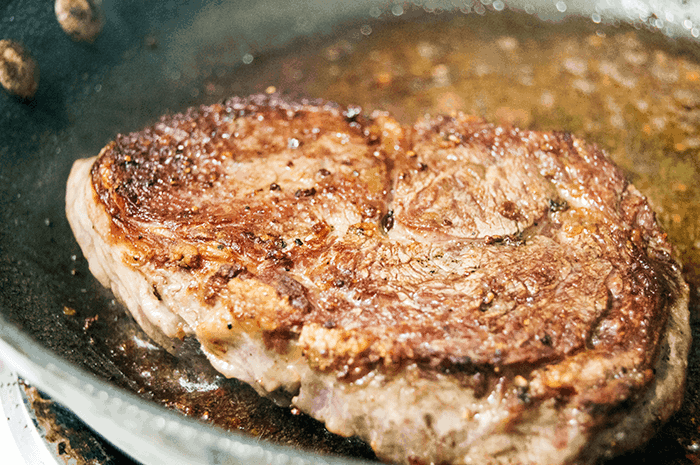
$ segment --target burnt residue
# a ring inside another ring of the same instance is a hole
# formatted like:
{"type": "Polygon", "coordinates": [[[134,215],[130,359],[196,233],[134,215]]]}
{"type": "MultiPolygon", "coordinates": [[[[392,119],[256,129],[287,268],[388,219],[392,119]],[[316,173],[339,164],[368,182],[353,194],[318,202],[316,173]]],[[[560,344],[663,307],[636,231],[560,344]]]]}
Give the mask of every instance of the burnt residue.
{"type": "Polygon", "coordinates": [[[138,465],[134,461],[90,429],[69,411],[32,386],[22,383],[28,413],[34,417],[34,425],[40,432],[59,463],[78,465],[92,465],[96,463],[103,465],[138,465]]]}

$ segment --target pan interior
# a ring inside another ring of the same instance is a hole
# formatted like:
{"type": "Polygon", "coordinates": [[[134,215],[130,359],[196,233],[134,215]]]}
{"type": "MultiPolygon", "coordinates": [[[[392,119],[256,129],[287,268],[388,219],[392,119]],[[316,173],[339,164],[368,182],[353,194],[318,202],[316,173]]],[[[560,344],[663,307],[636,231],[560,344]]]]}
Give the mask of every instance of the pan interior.
{"type": "MultiPolygon", "coordinates": [[[[65,182],[73,159],[94,155],[118,133],[138,130],[164,114],[238,95],[277,90],[293,97],[318,97],[391,111],[405,123],[426,112],[468,111],[495,121],[536,129],[561,129],[578,133],[603,146],[651,201],[681,256],[691,288],[691,313],[698,316],[700,272],[700,175],[697,160],[700,155],[700,59],[696,42],[653,33],[640,25],[609,27],[588,18],[546,23],[526,11],[502,11],[498,2],[464,3],[462,10],[425,4],[361,2],[257,2],[254,6],[214,2],[104,1],[107,23],[101,37],[93,45],[77,44],[63,35],[43,2],[28,0],[0,4],[0,16],[9,36],[26,44],[41,66],[41,85],[35,100],[26,103],[0,92],[0,308],[4,321],[59,356],[109,384],[197,418],[256,437],[320,452],[372,459],[372,451],[361,441],[336,437],[310,418],[277,408],[237,381],[224,379],[207,366],[192,343],[185,357],[177,359],[151,343],[109,293],[92,278],[64,217],[65,182]]],[[[680,412],[642,453],[681,463],[700,442],[700,434],[690,426],[700,402],[700,357],[696,343],[692,354],[687,398],[680,412]]],[[[617,460],[632,463],[641,454],[617,460]]],[[[696,317],[693,336],[699,337],[696,317]]]]}

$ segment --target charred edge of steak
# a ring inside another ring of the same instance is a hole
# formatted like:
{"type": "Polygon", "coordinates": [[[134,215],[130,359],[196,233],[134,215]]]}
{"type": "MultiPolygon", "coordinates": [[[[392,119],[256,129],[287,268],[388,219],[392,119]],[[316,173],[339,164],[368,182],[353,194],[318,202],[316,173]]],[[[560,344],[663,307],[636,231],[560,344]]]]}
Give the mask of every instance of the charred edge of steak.
{"type": "MultiPolygon", "coordinates": [[[[147,259],[162,266],[173,260],[167,255],[154,255],[159,236],[140,229],[133,221],[155,221],[155,216],[164,221],[174,221],[184,225],[201,223],[204,213],[196,206],[189,205],[183,192],[211,189],[225,174],[221,172],[220,161],[227,157],[237,157],[241,154],[230,144],[234,134],[221,133],[218,126],[223,122],[232,122],[254,116],[264,116],[280,122],[291,122],[309,117],[318,117],[321,123],[332,122],[326,131],[339,129],[362,139],[368,147],[378,144],[381,136],[370,120],[352,108],[344,109],[331,102],[316,100],[291,101],[275,95],[253,95],[246,98],[235,97],[215,105],[189,109],[184,113],[163,116],[156,125],[135,133],[117,135],[116,140],[103,148],[91,171],[92,182],[100,200],[112,218],[114,236],[128,239],[134,247],[147,254],[147,259]],[[201,152],[213,155],[206,166],[198,166],[201,152]],[[332,118],[341,115],[341,123],[332,118]],[[149,213],[143,212],[147,204],[149,213]]],[[[257,249],[263,252],[266,258],[288,270],[294,266],[279,245],[285,241],[282,237],[271,243],[268,238],[257,237],[246,231],[257,249]]],[[[333,192],[337,186],[326,183],[323,188],[310,187],[293,191],[296,199],[311,199],[323,191],[333,192]]],[[[364,207],[364,215],[369,219],[376,217],[381,210],[369,199],[364,207]]],[[[261,156],[268,147],[261,146],[246,151],[246,156],[261,156]]],[[[324,167],[318,172],[321,178],[332,177],[333,173],[324,167]]],[[[253,218],[257,214],[246,205],[241,213],[253,218]]],[[[283,187],[275,183],[269,185],[270,192],[281,192],[283,187]]],[[[214,224],[218,221],[214,214],[207,219],[214,224]]],[[[294,165],[291,159],[287,165],[294,165]]]]}

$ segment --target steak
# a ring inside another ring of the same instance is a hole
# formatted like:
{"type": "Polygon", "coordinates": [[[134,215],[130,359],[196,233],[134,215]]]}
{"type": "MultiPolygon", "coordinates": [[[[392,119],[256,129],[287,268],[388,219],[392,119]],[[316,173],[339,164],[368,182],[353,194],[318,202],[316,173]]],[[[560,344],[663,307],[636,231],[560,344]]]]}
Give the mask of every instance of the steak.
{"type": "Polygon", "coordinates": [[[381,459],[406,463],[592,463],[642,444],[681,405],[690,339],[687,284],[647,201],[599,149],[568,133],[531,131],[500,127],[467,115],[427,117],[406,128],[384,112],[364,116],[359,108],[320,102],[290,102],[275,96],[251,96],[164,117],[152,127],[116,138],[95,158],[76,161],[67,184],[67,216],[94,275],[123,302],[140,325],[156,341],[172,350],[187,336],[195,336],[212,365],[224,375],[245,381],[282,405],[292,405],[324,422],[330,432],[366,439],[381,459]]]}

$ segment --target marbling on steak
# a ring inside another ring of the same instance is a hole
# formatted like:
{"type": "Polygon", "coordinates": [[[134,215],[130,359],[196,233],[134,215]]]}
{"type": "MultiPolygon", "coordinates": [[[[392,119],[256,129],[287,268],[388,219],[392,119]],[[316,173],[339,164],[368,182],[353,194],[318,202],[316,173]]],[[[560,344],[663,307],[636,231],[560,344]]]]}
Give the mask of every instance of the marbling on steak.
{"type": "Polygon", "coordinates": [[[343,108],[327,103],[291,103],[275,97],[253,96],[166,116],[144,131],[116,137],[96,158],[76,162],[68,184],[67,215],[95,276],[121,299],[148,334],[165,346],[188,335],[196,335],[212,364],[226,376],[240,378],[281,403],[291,403],[324,422],[330,431],[365,438],[383,459],[409,463],[590,463],[641,444],[678,408],[682,397],[689,339],[686,284],[647,202],[600,150],[569,134],[501,128],[467,115],[434,117],[404,128],[384,112],[365,117],[358,108],[343,108]]]}

